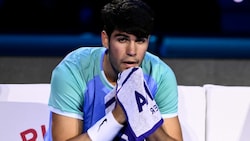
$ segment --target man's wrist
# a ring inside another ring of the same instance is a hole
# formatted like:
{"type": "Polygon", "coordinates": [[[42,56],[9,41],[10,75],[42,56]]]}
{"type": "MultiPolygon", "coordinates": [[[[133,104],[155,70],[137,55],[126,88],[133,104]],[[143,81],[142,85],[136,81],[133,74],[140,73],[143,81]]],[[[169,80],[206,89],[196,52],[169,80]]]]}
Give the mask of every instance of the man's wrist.
{"type": "Polygon", "coordinates": [[[110,112],[108,114],[95,123],[92,127],[87,130],[88,135],[92,141],[98,141],[109,140],[113,140],[113,139],[121,129],[124,126],[118,122],[113,115],[113,114],[114,113],[110,112]]]}

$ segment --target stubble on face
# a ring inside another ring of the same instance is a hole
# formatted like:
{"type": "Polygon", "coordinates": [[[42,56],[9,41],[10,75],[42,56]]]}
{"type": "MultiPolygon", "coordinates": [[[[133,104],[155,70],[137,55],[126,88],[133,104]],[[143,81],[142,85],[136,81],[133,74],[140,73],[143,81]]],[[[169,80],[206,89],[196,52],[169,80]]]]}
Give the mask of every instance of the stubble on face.
{"type": "Polygon", "coordinates": [[[115,68],[110,61],[109,52],[109,51],[108,49],[106,53],[105,53],[103,66],[105,75],[107,79],[111,84],[115,85],[116,83],[116,81],[118,77],[118,70],[117,72],[115,68]]]}
{"type": "Polygon", "coordinates": [[[117,80],[118,73],[123,71],[124,70],[129,68],[134,67],[140,66],[146,52],[148,45],[148,40],[144,38],[138,38],[134,35],[125,33],[126,32],[115,31],[111,36],[109,42],[107,51],[105,55],[105,62],[106,60],[105,67],[106,67],[105,72],[106,76],[109,77],[110,80],[115,81],[117,80]],[[142,40],[146,42],[141,42],[142,40]],[[133,43],[132,45],[131,47],[131,43],[133,43]]]}

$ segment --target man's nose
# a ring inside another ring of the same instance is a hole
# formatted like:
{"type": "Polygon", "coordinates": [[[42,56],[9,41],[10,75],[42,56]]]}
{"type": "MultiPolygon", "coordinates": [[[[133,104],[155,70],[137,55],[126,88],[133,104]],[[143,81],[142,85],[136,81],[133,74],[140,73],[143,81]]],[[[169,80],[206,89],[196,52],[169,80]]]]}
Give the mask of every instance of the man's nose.
{"type": "Polygon", "coordinates": [[[136,43],[133,41],[132,43],[131,41],[127,48],[127,54],[130,56],[135,56],[136,54],[136,43]]]}

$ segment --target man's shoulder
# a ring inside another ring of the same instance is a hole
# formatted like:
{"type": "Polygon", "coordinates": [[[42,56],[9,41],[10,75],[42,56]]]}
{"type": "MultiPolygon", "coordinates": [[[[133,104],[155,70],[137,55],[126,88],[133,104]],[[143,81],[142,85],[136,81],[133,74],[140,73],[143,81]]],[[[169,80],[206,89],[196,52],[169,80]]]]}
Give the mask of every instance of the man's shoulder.
{"type": "Polygon", "coordinates": [[[103,53],[104,53],[105,49],[106,48],[100,47],[81,47],[72,51],[65,56],[62,60],[58,66],[64,67],[68,67],[70,66],[74,68],[74,66],[79,68],[80,67],[89,68],[92,64],[92,66],[100,61],[103,53]]]}
{"type": "Polygon", "coordinates": [[[155,65],[164,65],[165,66],[166,65],[164,61],[159,57],[156,55],[149,52],[145,52],[147,53],[145,54],[143,62],[147,63],[145,64],[149,64],[149,63],[154,66],[155,65]]]}
{"type": "Polygon", "coordinates": [[[90,59],[94,57],[94,58],[98,56],[101,56],[103,53],[105,49],[104,47],[80,47],[72,51],[65,56],[64,60],[73,60],[90,59]]]}
{"type": "Polygon", "coordinates": [[[165,74],[172,71],[172,68],[164,61],[159,57],[158,56],[153,54],[149,52],[148,51],[145,55],[144,59],[142,63],[142,66],[146,72],[146,70],[150,72],[151,72],[151,71],[156,73],[158,75],[162,73],[165,74]]]}
{"type": "Polygon", "coordinates": [[[70,53],[68,54],[83,54],[90,55],[94,53],[100,53],[104,51],[106,49],[103,47],[80,47],[74,50],[70,53]]]}

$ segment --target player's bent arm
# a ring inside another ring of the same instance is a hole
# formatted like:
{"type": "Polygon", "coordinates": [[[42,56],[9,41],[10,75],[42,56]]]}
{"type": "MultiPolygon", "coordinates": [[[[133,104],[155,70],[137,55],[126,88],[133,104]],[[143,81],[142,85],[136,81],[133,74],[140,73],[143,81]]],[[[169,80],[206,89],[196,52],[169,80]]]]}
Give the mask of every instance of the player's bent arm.
{"type": "Polygon", "coordinates": [[[163,125],[159,128],[152,134],[151,134],[147,140],[148,141],[183,141],[182,133],[181,128],[179,121],[178,116],[177,117],[169,118],[164,119],[164,121],[163,125]]]}
{"type": "Polygon", "coordinates": [[[98,140],[102,140],[105,134],[105,140],[112,140],[124,125],[121,123],[124,123],[126,119],[124,114],[120,106],[116,106],[116,108],[111,112],[107,114],[93,125],[92,127],[88,129],[87,133],[82,133],[83,128],[83,124],[82,120],[74,118],[68,117],[54,113],[52,115],[52,133],[53,141],[85,141],[98,140]],[[112,132],[109,131],[112,130],[112,132]]]}
{"type": "Polygon", "coordinates": [[[178,116],[171,118],[166,118],[164,119],[163,128],[166,133],[176,141],[183,141],[183,139],[181,127],[178,116]]]}
{"type": "Polygon", "coordinates": [[[83,125],[82,120],[74,118],[68,117],[61,115],[59,115],[55,113],[53,113],[52,116],[52,133],[53,141],[91,141],[87,133],[82,134],[82,127],[83,125]]]}

